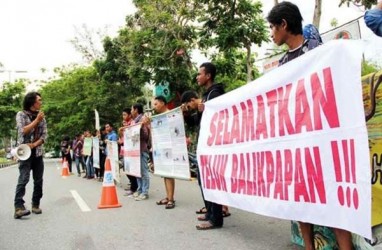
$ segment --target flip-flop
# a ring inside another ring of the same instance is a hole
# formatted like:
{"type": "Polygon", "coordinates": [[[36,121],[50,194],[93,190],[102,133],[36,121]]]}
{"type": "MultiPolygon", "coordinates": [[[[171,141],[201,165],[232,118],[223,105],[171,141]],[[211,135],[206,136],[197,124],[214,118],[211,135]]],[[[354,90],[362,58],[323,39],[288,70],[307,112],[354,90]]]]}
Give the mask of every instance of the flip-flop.
{"type": "Polygon", "coordinates": [[[157,205],[167,205],[169,201],[167,198],[165,198],[161,200],[156,202],[157,205]]]}
{"type": "Polygon", "coordinates": [[[223,218],[224,217],[228,217],[232,214],[230,212],[224,211],[222,213],[223,218]]]}
{"type": "Polygon", "coordinates": [[[209,220],[205,217],[207,216],[200,215],[202,216],[198,216],[197,219],[199,221],[207,221],[209,220]]]}
{"type": "Polygon", "coordinates": [[[167,204],[165,206],[166,209],[171,209],[175,208],[175,201],[168,200],[167,204]]]}
{"type": "Polygon", "coordinates": [[[205,223],[197,225],[196,224],[196,229],[199,230],[204,230],[217,229],[222,227],[223,226],[218,226],[214,225],[209,222],[205,223]]]}
{"type": "Polygon", "coordinates": [[[200,209],[195,212],[197,214],[203,214],[207,213],[207,211],[206,207],[204,207],[200,209]]]}

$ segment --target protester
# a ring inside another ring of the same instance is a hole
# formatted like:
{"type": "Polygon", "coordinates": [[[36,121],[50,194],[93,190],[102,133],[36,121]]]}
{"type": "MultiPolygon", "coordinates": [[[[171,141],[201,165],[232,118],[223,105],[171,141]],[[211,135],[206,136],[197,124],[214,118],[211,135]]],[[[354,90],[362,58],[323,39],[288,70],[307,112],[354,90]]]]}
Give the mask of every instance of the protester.
{"type": "Polygon", "coordinates": [[[105,128],[106,134],[105,138],[106,146],[106,156],[111,156],[109,155],[108,144],[111,142],[117,142],[118,140],[118,136],[114,129],[114,128],[111,122],[109,122],[105,124],[105,128]]]}
{"type": "Polygon", "coordinates": [[[106,135],[106,130],[104,126],[102,126],[97,136],[99,139],[99,147],[100,163],[100,167],[98,171],[96,168],[96,174],[98,178],[98,181],[102,182],[103,180],[105,167],[106,155],[106,145],[105,141],[106,135]]]}
{"type": "Polygon", "coordinates": [[[379,0],[378,3],[375,8],[367,11],[366,12],[364,16],[365,24],[366,22],[367,27],[371,30],[378,36],[382,37],[382,0],[379,0]]]}
{"type": "MultiPolygon", "coordinates": [[[[92,144],[91,143],[90,149],[90,153],[89,155],[85,155],[85,159],[86,171],[86,175],[82,178],[93,179],[94,179],[94,171],[93,162],[93,158],[92,154],[93,154],[92,148],[92,144]]],[[[89,130],[86,130],[84,133],[84,137],[90,139],[92,142],[92,135],[89,130]]],[[[85,144],[84,145],[85,147],[85,144]]]]}
{"type": "MultiPolygon", "coordinates": [[[[214,81],[216,73],[216,67],[211,63],[203,63],[199,68],[197,77],[196,78],[198,85],[202,87],[206,90],[203,96],[200,100],[195,92],[191,91],[186,91],[182,96],[181,100],[183,104],[183,109],[190,109],[198,112],[184,120],[190,125],[194,124],[200,127],[200,122],[202,114],[204,110],[204,103],[225,93],[222,84],[216,84],[214,81]]],[[[202,195],[205,205],[206,210],[206,214],[198,216],[198,221],[206,221],[196,226],[197,230],[205,230],[219,228],[223,226],[223,222],[222,205],[212,202],[205,200],[204,198],[203,189],[202,191],[202,195]]],[[[198,182],[201,187],[200,174],[198,170],[198,182]]],[[[202,212],[203,208],[196,212],[202,212]]]]}
{"type": "Polygon", "coordinates": [[[16,120],[18,136],[18,145],[27,144],[31,149],[31,154],[28,159],[19,161],[19,176],[16,188],[14,203],[15,209],[14,218],[17,219],[21,218],[30,214],[30,210],[26,209],[24,205],[25,201],[23,199],[26,190],[26,186],[30,178],[30,173],[32,170],[33,174],[34,186],[32,198],[32,212],[36,214],[41,214],[40,201],[43,195],[43,175],[44,171],[43,152],[43,144],[45,143],[47,136],[47,127],[44,113],[40,110],[42,105],[42,99],[40,94],[36,92],[30,92],[24,97],[23,106],[23,111],[19,111],[16,116],[16,120]]]}
{"type": "Polygon", "coordinates": [[[61,153],[62,161],[66,160],[68,163],[69,168],[69,172],[72,173],[72,158],[70,152],[71,146],[70,137],[68,136],[64,136],[63,139],[60,144],[61,149],[61,153]]]}
{"type": "MultiPolygon", "coordinates": [[[[298,7],[294,4],[286,1],[275,5],[269,13],[267,19],[270,24],[272,41],[279,46],[286,44],[289,50],[279,61],[279,66],[280,66],[296,58],[320,45],[319,39],[304,39],[302,25],[303,18],[302,17],[298,7]]],[[[313,250],[314,248],[313,225],[305,222],[299,222],[303,239],[305,244],[305,249],[313,250]]],[[[352,244],[350,232],[340,229],[333,228],[340,249],[352,249],[352,244]]]]}
{"type": "Polygon", "coordinates": [[[149,156],[148,150],[149,132],[150,134],[149,128],[146,121],[144,123],[143,104],[137,103],[132,106],[131,113],[133,120],[134,118],[133,124],[142,123],[140,133],[140,154],[141,162],[140,166],[141,170],[141,177],[137,177],[138,189],[133,195],[136,201],[140,201],[145,200],[149,198],[148,192],[149,192],[150,181],[149,172],[148,162],[149,156]]]}
{"type": "MultiPolygon", "coordinates": [[[[122,113],[122,117],[123,121],[122,122],[122,127],[120,127],[118,131],[119,137],[119,144],[121,147],[121,155],[123,158],[124,154],[124,142],[123,144],[124,136],[124,130],[133,123],[133,120],[131,116],[131,108],[125,108],[122,113]]],[[[138,185],[136,177],[128,174],[126,174],[127,178],[128,178],[130,183],[130,187],[126,189],[126,193],[123,195],[127,196],[131,196],[137,191],[138,187],[138,185]]]]}
{"type": "MultiPolygon", "coordinates": [[[[165,205],[166,210],[167,209],[171,209],[175,208],[175,201],[174,197],[175,185],[175,179],[173,178],[164,177],[164,181],[166,194],[166,197],[155,203],[158,205],[165,205]]],[[[158,96],[154,98],[153,105],[153,109],[156,115],[157,114],[161,114],[166,112],[169,111],[165,97],[161,96],[158,96]]]]}
{"type": "MultiPolygon", "coordinates": [[[[78,176],[79,177],[81,177],[81,174],[80,163],[82,167],[82,172],[85,172],[85,164],[84,159],[82,154],[83,148],[83,135],[81,134],[77,134],[75,140],[75,142],[73,148],[73,155],[75,160],[78,176]]],[[[86,177],[86,172],[85,175],[86,177]]]]}

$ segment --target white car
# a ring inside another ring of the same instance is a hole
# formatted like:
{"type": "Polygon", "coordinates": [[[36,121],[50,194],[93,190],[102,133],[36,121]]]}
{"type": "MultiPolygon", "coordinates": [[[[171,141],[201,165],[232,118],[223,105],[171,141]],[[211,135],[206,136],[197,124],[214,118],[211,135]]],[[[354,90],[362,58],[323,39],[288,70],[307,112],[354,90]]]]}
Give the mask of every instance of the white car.
{"type": "Polygon", "coordinates": [[[55,152],[53,151],[48,151],[50,152],[46,152],[44,155],[45,158],[53,158],[55,154],[55,152]]]}

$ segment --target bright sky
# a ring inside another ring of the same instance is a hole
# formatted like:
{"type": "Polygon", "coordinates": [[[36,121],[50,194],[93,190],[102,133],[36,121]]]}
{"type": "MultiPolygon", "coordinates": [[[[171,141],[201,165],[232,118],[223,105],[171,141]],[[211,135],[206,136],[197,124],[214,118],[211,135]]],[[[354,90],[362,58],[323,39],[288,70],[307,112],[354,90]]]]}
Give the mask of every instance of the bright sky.
{"type": "MultiPolygon", "coordinates": [[[[81,63],[81,56],[69,41],[76,36],[75,27],[80,28],[84,23],[91,29],[103,29],[107,27],[109,36],[115,36],[118,29],[124,25],[126,15],[133,13],[134,7],[129,0],[59,0],[2,0],[0,10],[0,29],[3,35],[0,41],[0,62],[4,65],[3,69],[11,72],[0,73],[0,81],[22,77],[31,78],[41,78],[40,69],[45,68],[49,70],[72,63],[81,63]],[[20,70],[28,71],[28,73],[14,73],[20,70]]],[[[335,17],[340,25],[362,15],[363,12],[355,7],[338,7],[339,0],[323,0],[323,7],[320,31],[323,32],[330,29],[330,20],[335,17]]],[[[364,25],[363,19],[361,19],[361,33],[364,39],[375,41],[366,55],[367,59],[373,54],[382,54],[381,47],[376,45],[382,42],[382,38],[376,38],[364,25]]],[[[314,0],[290,0],[299,6],[306,23],[311,23],[313,16],[314,0]]],[[[262,0],[264,7],[264,17],[274,4],[272,0],[262,0]]],[[[198,57],[193,59],[199,62],[202,58],[198,57]]]]}

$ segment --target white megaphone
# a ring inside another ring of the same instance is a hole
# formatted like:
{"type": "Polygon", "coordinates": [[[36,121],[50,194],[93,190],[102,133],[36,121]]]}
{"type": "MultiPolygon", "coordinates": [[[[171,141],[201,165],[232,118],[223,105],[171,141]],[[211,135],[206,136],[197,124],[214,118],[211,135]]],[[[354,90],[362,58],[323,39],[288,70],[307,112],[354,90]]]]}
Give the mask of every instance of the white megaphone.
{"type": "Polygon", "coordinates": [[[17,158],[18,159],[23,161],[29,159],[29,158],[31,155],[31,151],[30,147],[26,144],[22,144],[17,147],[11,150],[11,154],[17,158]]]}

